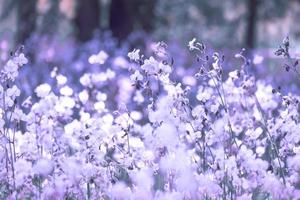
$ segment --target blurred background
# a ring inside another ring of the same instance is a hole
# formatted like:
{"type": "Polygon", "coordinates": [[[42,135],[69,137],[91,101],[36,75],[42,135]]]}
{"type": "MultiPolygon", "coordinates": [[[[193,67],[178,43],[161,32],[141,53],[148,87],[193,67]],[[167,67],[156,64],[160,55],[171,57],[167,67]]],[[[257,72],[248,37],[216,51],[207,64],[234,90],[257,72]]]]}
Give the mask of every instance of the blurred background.
{"type": "Polygon", "coordinates": [[[8,39],[11,43],[22,44],[35,34],[53,36],[58,36],[61,40],[72,38],[78,42],[85,42],[92,39],[98,32],[108,31],[121,42],[127,39],[134,33],[140,32],[149,36],[155,40],[172,41],[176,40],[185,43],[194,37],[209,43],[214,47],[229,48],[247,47],[252,48],[266,48],[273,47],[287,34],[295,41],[294,45],[299,47],[300,29],[300,0],[228,0],[224,1],[216,0],[97,0],[0,0],[0,37],[8,39]]]}
{"type": "Polygon", "coordinates": [[[142,53],[147,56],[151,55],[155,42],[164,41],[169,45],[169,52],[175,60],[174,66],[178,77],[192,76],[198,68],[188,50],[187,44],[194,37],[206,44],[211,55],[216,49],[227,58],[224,67],[228,70],[237,69],[242,63],[233,56],[243,48],[246,48],[248,58],[253,61],[252,70],[266,80],[270,77],[270,81],[276,86],[283,83],[287,85],[290,92],[294,87],[298,91],[300,81],[298,77],[280,75],[285,72],[283,66],[283,61],[275,56],[274,52],[285,36],[289,36],[292,57],[298,59],[300,55],[300,0],[156,0],[0,0],[0,62],[5,62],[9,57],[11,51],[15,51],[20,45],[24,45],[25,52],[30,61],[29,65],[23,70],[21,83],[30,93],[37,84],[51,81],[48,74],[56,65],[61,72],[67,75],[71,83],[78,84],[78,78],[85,72],[98,72],[110,68],[117,72],[120,76],[125,75],[128,79],[128,71],[129,65],[127,53],[135,48],[140,48],[142,53]],[[110,56],[105,66],[91,67],[88,61],[88,57],[99,52],[103,49],[110,56]]]}

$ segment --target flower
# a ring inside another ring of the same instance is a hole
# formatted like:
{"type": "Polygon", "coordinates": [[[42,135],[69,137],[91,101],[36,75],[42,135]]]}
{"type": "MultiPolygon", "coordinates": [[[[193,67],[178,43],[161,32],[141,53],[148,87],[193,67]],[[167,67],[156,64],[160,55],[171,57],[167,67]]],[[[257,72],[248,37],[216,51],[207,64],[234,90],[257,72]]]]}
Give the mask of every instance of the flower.
{"type": "Polygon", "coordinates": [[[95,103],[94,106],[95,110],[99,111],[97,112],[102,112],[105,108],[105,103],[101,101],[99,101],[95,103]]]}
{"type": "Polygon", "coordinates": [[[129,59],[136,62],[137,61],[140,59],[140,54],[139,56],[140,50],[138,49],[134,49],[133,51],[128,53],[128,57],[131,58],[129,59]]]}
{"type": "Polygon", "coordinates": [[[46,159],[42,158],[43,159],[38,160],[36,164],[33,167],[34,174],[35,173],[39,175],[47,176],[49,174],[53,171],[53,164],[51,160],[46,159]]]}
{"type": "Polygon", "coordinates": [[[67,80],[68,79],[64,76],[60,74],[56,76],[57,83],[58,85],[62,85],[66,84],[67,80]]]}
{"type": "Polygon", "coordinates": [[[92,81],[91,79],[91,75],[89,74],[84,74],[80,79],[79,81],[82,85],[86,87],[91,85],[92,81]]]}
{"type": "Polygon", "coordinates": [[[89,95],[87,91],[88,90],[82,90],[84,91],[80,92],[78,96],[80,101],[84,104],[88,101],[89,97],[89,95]]]}
{"type": "Polygon", "coordinates": [[[98,54],[90,56],[88,60],[89,63],[92,64],[100,64],[100,65],[104,64],[108,57],[109,57],[107,53],[104,51],[100,51],[98,54]]]}
{"type": "Polygon", "coordinates": [[[14,61],[10,60],[9,60],[4,67],[4,74],[6,74],[9,79],[14,80],[18,75],[18,66],[14,61]]]}
{"type": "Polygon", "coordinates": [[[162,72],[166,74],[168,74],[172,72],[172,67],[171,69],[170,65],[161,63],[159,63],[159,67],[162,72]]]}
{"type": "Polygon", "coordinates": [[[189,42],[188,46],[190,51],[195,50],[203,51],[205,48],[205,46],[203,44],[196,41],[196,38],[194,38],[190,41],[189,42]]]}
{"type": "Polygon", "coordinates": [[[73,90],[68,86],[65,86],[60,89],[60,94],[64,95],[65,96],[71,96],[73,94],[73,90]]]}
{"type": "Polygon", "coordinates": [[[28,63],[28,60],[22,52],[21,54],[19,54],[16,58],[15,56],[14,61],[17,65],[22,66],[28,63]]]}
{"type": "Polygon", "coordinates": [[[143,77],[137,69],[135,72],[135,73],[130,76],[130,79],[132,82],[141,81],[143,80],[143,77]]]}
{"type": "Polygon", "coordinates": [[[36,93],[38,97],[43,98],[47,96],[50,92],[51,90],[51,86],[49,84],[45,83],[46,84],[42,84],[38,86],[35,90],[36,93]]]}
{"type": "Polygon", "coordinates": [[[159,69],[159,65],[158,61],[157,61],[151,56],[150,58],[145,60],[143,65],[141,67],[147,74],[152,75],[158,74],[160,67],[159,69]]]}
{"type": "Polygon", "coordinates": [[[253,63],[257,65],[262,63],[264,59],[264,57],[260,55],[256,54],[255,54],[253,59],[253,63]]]}
{"type": "Polygon", "coordinates": [[[194,38],[190,41],[189,42],[188,46],[190,50],[198,49],[195,45],[196,41],[196,38],[194,38]]]}

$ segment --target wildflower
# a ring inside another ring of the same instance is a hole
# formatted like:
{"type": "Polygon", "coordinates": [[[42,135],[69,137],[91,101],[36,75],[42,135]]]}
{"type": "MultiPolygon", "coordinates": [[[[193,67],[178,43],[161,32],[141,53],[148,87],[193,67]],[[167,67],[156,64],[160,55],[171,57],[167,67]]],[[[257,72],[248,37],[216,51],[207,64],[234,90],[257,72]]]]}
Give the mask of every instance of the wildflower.
{"type": "Polygon", "coordinates": [[[38,162],[33,166],[33,170],[35,173],[36,174],[46,176],[52,172],[53,170],[53,166],[52,161],[43,158],[43,159],[38,160],[38,162]]]}
{"type": "Polygon", "coordinates": [[[4,67],[4,72],[7,76],[9,79],[14,80],[18,75],[18,66],[14,61],[10,60],[9,60],[4,67]]]}
{"type": "Polygon", "coordinates": [[[38,86],[35,90],[36,93],[38,97],[43,98],[47,96],[50,92],[51,91],[51,87],[50,85],[45,83],[46,84],[42,84],[38,86]]]}
{"type": "Polygon", "coordinates": [[[206,102],[207,101],[211,98],[211,94],[209,90],[205,90],[207,91],[198,91],[198,93],[196,97],[197,99],[198,100],[202,102],[206,102]]]}
{"type": "Polygon", "coordinates": [[[106,94],[101,92],[97,92],[97,93],[96,97],[97,101],[106,101],[107,99],[107,95],[106,94]]]}
{"type": "Polygon", "coordinates": [[[105,103],[101,101],[99,101],[95,103],[94,106],[95,110],[99,111],[97,112],[102,112],[105,108],[105,103]]]}
{"type": "Polygon", "coordinates": [[[116,57],[113,61],[113,64],[114,66],[119,67],[125,69],[129,67],[129,64],[127,60],[122,56],[120,56],[116,57]]]}
{"type": "Polygon", "coordinates": [[[56,76],[57,83],[58,85],[62,85],[66,84],[67,80],[68,79],[64,76],[60,74],[56,76]]]}
{"type": "Polygon", "coordinates": [[[14,85],[14,86],[8,89],[7,90],[6,92],[7,96],[15,98],[16,97],[20,95],[20,91],[16,85],[14,85]]]}
{"type": "Polygon", "coordinates": [[[57,74],[58,68],[56,67],[54,67],[51,72],[50,75],[51,78],[53,78],[57,76],[57,74]]]}
{"type": "Polygon", "coordinates": [[[156,61],[152,56],[148,59],[146,59],[144,63],[141,67],[146,73],[150,75],[154,75],[158,74],[159,70],[159,65],[158,61],[156,61]]]}
{"type": "Polygon", "coordinates": [[[88,101],[89,97],[89,95],[87,91],[88,90],[82,90],[84,91],[80,92],[78,96],[80,101],[84,104],[88,101]]]}
{"type": "Polygon", "coordinates": [[[189,42],[188,46],[190,51],[194,50],[198,50],[201,51],[201,52],[205,50],[205,48],[204,44],[201,43],[196,41],[196,38],[194,38],[190,41],[189,42]]]}
{"type": "Polygon", "coordinates": [[[129,56],[130,60],[137,62],[139,59],[140,61],[140,54],[139,56],[140,50],[141,49],[134,49],[133,51],[128,53],[128,58],[129,56]]]}
{"type": "Polygon", "coordinates": [[[143,77],[137,69],[135,72],[135,73],[130,76],[130,79],[132,82],[141,81],[143,80],[143,77]]]}
{"type": "Polygon", "coordinates": [[[104,64],[108,57],[109,57],[107,53],[104,51],[100,51],[98,54],[90,56],[88,60],[89,63],[92,64],[100,64],[100,65],[104,64]]]}
{"type": "Polygon", "coordinates": [[[166,74],[168,74],[172,72],[172,68],[167,64],[159,63],[159,67],[162,72],[166,74]]]}
{"type": "Polygon", "coordinates": [[[262,63],[264,59],[264,57],[260,55],[255,54],[254,58],[253,59],[253,64],[256,64],[257,65],[262,63]]]}
{"type": "Polygon", "coordinates": [[[14,61],[17,65],[22,66],[28,63],[28,60],[22,52],[21,54],[19,54],[16,58],[15,56],[14,61]]]}
{"type": "Polygon", "coordinates": [[[200,49],[197,47],[196,46],[196,38],[194,38],[190,41],[189,42],[188,46],[191,51],[195,49],[198,50],[200,49]]]}
{"type": "Polygon", "coordinates": [[[92,81],[91,80],[91,75],[89,74],[84,74],[80,79],[79,81],[82,85],[86,87],[91,85],[92,81]]]}
{"type": "Polygon", "coordinates": [[[73,90],[68,86],[65,86],[60,89],[60,94],[64,95],[65,96],[71,96],[73,94],[73,90]]]}

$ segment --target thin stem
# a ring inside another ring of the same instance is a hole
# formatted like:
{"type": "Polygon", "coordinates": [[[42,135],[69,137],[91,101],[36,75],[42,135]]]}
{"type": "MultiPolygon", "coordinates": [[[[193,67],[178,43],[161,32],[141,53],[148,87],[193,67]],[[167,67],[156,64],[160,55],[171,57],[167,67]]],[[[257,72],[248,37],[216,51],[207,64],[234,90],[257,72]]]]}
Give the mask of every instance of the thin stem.
{"type": "Polygon", "coordinates": [[[263,114],[263,111],[256,95],[254,95],[257,107],[260,114],[262,118],[262,120],[266,133],[270,143],[271,144],[273,148],[270,149],[274,149],[275,154],[278,161],[280,174],[281,174],[281,177],[283,180],[284,185],[286,185],[286,181],[284,175],[284,173],[282,169],[282,165],[279,155],[279,151],[271,136],[271,134],[268,129],[266,122],[266,120],[263,114]]]}

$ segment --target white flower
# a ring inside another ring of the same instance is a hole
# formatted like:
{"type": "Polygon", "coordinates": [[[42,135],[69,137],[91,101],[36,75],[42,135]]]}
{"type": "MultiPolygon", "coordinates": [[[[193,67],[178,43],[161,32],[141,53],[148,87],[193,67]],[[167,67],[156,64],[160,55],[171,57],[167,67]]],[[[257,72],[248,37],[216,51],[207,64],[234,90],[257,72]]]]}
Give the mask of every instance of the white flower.
{"type": "Polygon", "coordinates": [[[143,65],[141,67],[147,74],[152,75],[157,74],[159,71],[159,63],[151,56],[150,58],[145,60],[143,65]]]}
{"type": "Polygon", "coordinates": [[[133,121],[127,113],[123,113],[125,114],[122,114],[115,119],[115,123],[119,125],[123,128],[125,129],[129,127],[128,126],[132,125],[133,123],[133,121]]]}
{"type": "Polygon", "coordinates": [[[143,77],[137,69],[135,72],[135,73],[130,76],[130,79],[132,82],[141,81],[143,80],[143,77]]]}
{"type": "Polygon", "coordinates": [[[138,49],[134,49],[133,51],[128,53],[128,58],[129,56],[130,60],[134,61],[138,61],[140,58],[140,54],[139,56],[140,50],[138,49]]]}
{"type": "Polygon", "coordinates": [[[143,96],[141,91],[139,90],[138,89],[135,93],[134,98],[133,96],[133,101],[139,103],[137,104],[143,103],[145,99],[144,96],[143,96]]]}
{"type": "Polygon", "coordinates": [[[32,106],[31,98],[33,97],[30,96],[28,97],[23,101],[22,106],[26,108],[30,107],[31,106],[32,106]]]}
{"type": "Polygon", "coordinates": [[[15,174],[16,172],[15,178],[16,182],[16,186],[20,186],[23,185],[26,180],[26,179],[30,174],[31,176],[32,167],[31,162],[29,162],[22,158],[19,158],[15,163],[15,174]]]}
{"type": "Polygon", "coordinates": [[[115,58],[113,62],[113,66],[119,67],[124,69],[128,68],[129,63],[128,62],[124,57],[120,56],[119,56],[115,58]]]}
{"type": "Polygon", "coordinates": [[[153,174],[152,170],[148,168],[145,168],[138,171],[137,171],[131,175],[131,179],[132,178],[134,182],[137,186],[147,190],[150,191],[152,186],[154,185],[153,174]]]}
{"type": "Polygon", "coordinates": [[[196,41],[196,38],[194,38],[190,41],[189,42],[188,46],[190,51],[195,50],[199,50],[199,51],[204,49],[204,48],[203,44],[200,43],[196,41]],[[202,49],[199,48],[200,46],[201,48],[202,49]]]}
{"type": "Polygon", "coordinates": [[[115,77],[116,73],[112,70],[108,68],[106,71],[106,75],[108,79],[113,79],[115,77]]]}
{"type": "Polygon", "coordinates": [[[56,76],[57,84],[59,85],[63,85],[67,82],[67,78],[64,76],[60,74],[56,76]]]}
{"type": "Polygon", "coordinates": [[[79,81],[82,85],[87,87],[87,86],[91,85],[92,81],[91,80],[91,75],[89,74],[84,74],[80,79],[79,81]]]}
{"type": "Polygon", "coordinates": [[[53,78],[57,76],[57,74],[58,68],[56,67],[54,67],[50,74],[50,77],[53,78]]]}
{"type": "Polygon", "coordinates": [[[89,63],[92,64],[101,64],[101,65],[105,63],[105,62],[109,56],[108,55],[105,51],[100,51],[98,54],[90,56],[88,60],[89,63]]]}
{"type": "Polygon", "coordinates": [[[105,93],[99,92],[98,92],[96,96],[96,99],[99,101],[106,101],[107,99],[107,95],[105,93]]]}
{"type": "Polygon", "coordinates": [[[257,65],[262,63],[264,59],[264,57],[260,55],[255,54],[253,60],[253,64],[256,64],[257,65]]]}
{"type": "Polygon", "coordinates": [[[101,101],[97,102],[94,104],[95,111],[96,110],[99,112],[103,111],[105,108],[105,103],[101,101]]]}
{"type": "Polygon", "coordinates": [[[194,38],[190,41],[189,42],[188,46],[190,50],[199,49],[195,46],[196,38],[194,38]]]}
{"type": "Polygon", "coordinates": [[[93,74],[91,78],[92,78],[92,82],[95,84],[102,82],[108,81],[107,80],[107,76],[103,73],[96,73],[98,74],[93,74]]]}
{"type": "Polygon", "coordinates": [[[168,147],[174,147],[178,142],[177,132],[173,124],[169,123],[163,123],[161,126],[156,129],[157,138],[162,145],[168,147]]]}
{"type": "Polygon", "coordinates": [[[18,65],[14,62],[11,60],[9,60],[6,64],[4,68],[6,70],[4,71],[10,72],[14,72],[18,70],[18,65]]]}
{"type": "Polygon", "coordinates": [[[22,66],[28,63],[28,60],[22,52],[20,55],[19,53],[19,56],[14,58],[15,63],[20,66],[22,66]]]}
{"type": "Polygon", "coordinates": [[[209,92],[205,91],[201,92],[199,91],[196,97],[197,99],[198,100],[202,102],[206,102],[207,101],[211,98],[211,94],[209,92]]]}
{"type": "Polygon", "coordinates": [[[234,70],[234,71],[229,72],[229,74],[228,74],[230,78],[234,79],[232,80],[236,80],[240,77],[239,76],[238,72],[239,74],[238,70],[234,70]]]}
{"type": "Polygon", "coordinates": [[[166,65],[162,63],[159,63],[159,67],[162,71],[164,73],[168,74],[172,72],[172,68],[168,65],[166,63],[166,65]]]}
{"type": "Polygon", "coordinates": [[[89,95],[87,91],[88,90],[82,90],[84,91],[80,92],[78,96],[79,96],[79,100],[84,104],[88,101],[89,97],[89,95]]]}
{"type": "Polygon", "coordinates": [[[72,109],[75,105],[75,102],[73,98],[66,96],[60,98],[61,102],[60,102],[63,107],[72,109]]]}
{"type": "Polygon", "coordinates": [[[131,196],[131,192],[130,188],[121,182],[117,182],[117,183],[111,186],[111,188],[109,188],[109,199],[132,199],[131,196]]]}
{"type": "Polygon", "coordinates": [[[20,95],[20,91],[16,85],[15,85],[11,88],[7,89],[7,96],[12,97],[16,97],[20,95]]]}
{"type": "Polygon", "coordinates": [[[9,60],[4,67],[4,72],[7,76],[9,79],[14,80],[18,75],[18,66],[14,61],[10,60],[9,60]]]}
{"type": "Polygon", "coordinates": [[[52,172],[53,170],[53,164],[50,160],[46,159],[41,159],[37,161],[37,163],[33,166],[33,170],[35,173],[36,174],[46,176],[52,172]]]}
{"type": "Polygon", "coordinates": [[[49,84],[45,83],[46,84],[42,84],[38,86],[35,90],[36,93],[38,97],[43,98],[47,96],[50,92],[51,90],[51,86],[49,84]]]}
{"type": "Polygon", "coordinates": [[[130,117],[134,120],[141,120],[143,116],[142,115],[139,111],[133,111],[130,113],[130,117]]]}
{"type": "Polygon", "coordinates": [[[73,90],[68,86],[65,86],[60,89],[60,94],[66,96],[71,96],[73,94],[73,90]]]}

